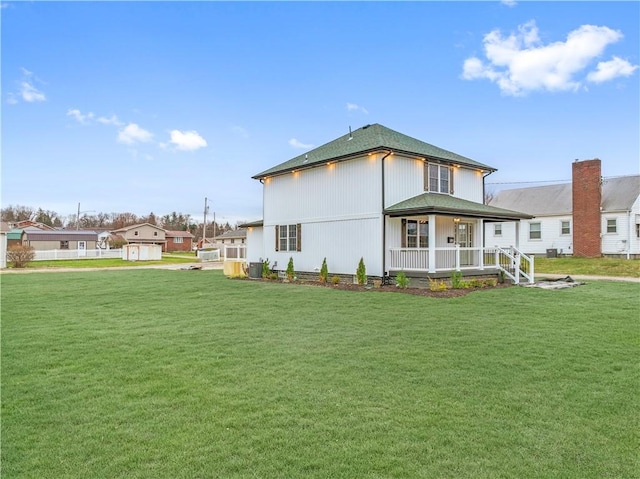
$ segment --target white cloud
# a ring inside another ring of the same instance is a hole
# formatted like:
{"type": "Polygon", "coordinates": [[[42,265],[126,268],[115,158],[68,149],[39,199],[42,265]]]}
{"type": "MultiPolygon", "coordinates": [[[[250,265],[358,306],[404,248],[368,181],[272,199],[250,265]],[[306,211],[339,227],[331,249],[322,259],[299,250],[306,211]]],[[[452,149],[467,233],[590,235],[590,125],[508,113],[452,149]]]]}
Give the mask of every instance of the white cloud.
{"type": "Polygon", "coordinates": [[[174,145],[178,150],[189,151],[194,151],[207,146],[206,140],[195,131],[186,131],[172,130],[170,133],[171,138],[170,143],[174,145]]]}
{"type": "Polygon", "coordinates": [[[621,76],[631,76],[635,70],[640,67],[637,65],[632,65],[627,61],[615,56],[614,55],[613,60],[606,62],[599,62],[597,65],[597,70],[589,73],[587,76],[587,80],[594,83],[599,83],[606,82],[621,76]]]}
{"type": "Polygon", "coordinates": [[[132,144],[136,142],[147,142],[152,141],[153,135],[136,124],[135,123],[131,123],[118,132],[118,141],[122,143],[128,144],[132,144]]]}
{"type": "Polygon", "coordinates": [[[293,138],[288,141],[289,145],[293,147],[294,148],[305,149],[309,149],[314,147],[314,145],[312,144],[305,144],[294,138],[293,138]]]}
{"type": "Polygon", "coordinates": [[[367,114],[369,113],[365,108],[353,103],[347,103],[346,106],[347,110],[350,111],[360,111],[365,114],[367,114]]]}
{"type": "Polygon", "coordinates": [[[123,126],[125,124],[124,123],[120,121],[116,115],[112,115],[112,116],[108,118],[106,117],[98,117],[96,121],[102,124],[107,125],[123,126]]]}
{"type": "MultiPolygon", "coordinates": [[[[622,33],[604,26],[584,25],[569,33],[565,42],[556,42],[545,45],[540,40],[537,27],[534,21],[518,26],[518,31],[504,38],[499,30],[494,30],[485,35],[483,42],[487,63],[476,57],[465,59],[462,77],[467,80],[486,79],[496,83],[503,93],[515,96],[538,90],[557,91],[578,90],[582,85],[580,75],[594,59],[601,55],[609,44],[615,43],[622,38],[622,33]]],[[[594,78],[601,78],[605,81],[621,75],[631,67],[615,69],[619,65],[602,67],[609,73],[594,73],[594,78]]]]}
{"type": "Polygon", "coordinates": [[[67,116],[70,116],[80,123],[85,124],[92,120],[94,116],[94,114],[90,112],[86,115],[81,113],[80,110],[76,109],[71,109],[67,111],[67,116]]]}
{"type": "Polygon", "coordinates": [[[514,0],[502,0],[501,3],[506,6],[511,7],[515,7],[517,4],[518,3],[514,0]]]}
{"type": "Polygon", "coordinates": [[[33,73],[25,68],[21,68],[22,78],[17,83],[17,91],[12,92],[8,92],[7,101],[10,104],[16,104],[20,102],[20,100],[29,103],[41,102],[46,101],[46,97],[45,93],[38,89],[35,85],[36,82],[41,83],[39,79],[35,77],[33,73]]]}
{"type": "Polygon", "coordinates": [[[27,102],[34,102],[45,101],[46,97],[44,93],[40,91],[34,86],[27,81],[23,81],[21,84],[20,92],[23,100],[27,102]]]}

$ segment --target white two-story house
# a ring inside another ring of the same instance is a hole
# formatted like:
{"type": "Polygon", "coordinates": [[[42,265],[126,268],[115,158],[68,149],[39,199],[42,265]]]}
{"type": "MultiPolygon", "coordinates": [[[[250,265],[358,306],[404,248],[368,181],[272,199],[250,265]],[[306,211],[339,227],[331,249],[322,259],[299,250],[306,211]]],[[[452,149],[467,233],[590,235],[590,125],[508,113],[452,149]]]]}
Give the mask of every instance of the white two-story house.
{"type": "Polygon", "coordinates": [[[483,204],[485,176],[493,172],[494,168],[397,132],[378,124],[372,124],[358,129],[283,163],[265,170],[252,177],[263,183],[263,220],[247,224],[247,262],[267,260],[274,269],[284,270],[292,257],[296,272],[318,272],[325,257],[330,274],[353,275],[362,257],[369,277],[395,276],[400,270],[415,275],[445,276],[457,269],[471,274],[497,268],[493,251],[486,250],[483,236],[484,224],[488,222],[518,221],[530,215],[483,204]]]}

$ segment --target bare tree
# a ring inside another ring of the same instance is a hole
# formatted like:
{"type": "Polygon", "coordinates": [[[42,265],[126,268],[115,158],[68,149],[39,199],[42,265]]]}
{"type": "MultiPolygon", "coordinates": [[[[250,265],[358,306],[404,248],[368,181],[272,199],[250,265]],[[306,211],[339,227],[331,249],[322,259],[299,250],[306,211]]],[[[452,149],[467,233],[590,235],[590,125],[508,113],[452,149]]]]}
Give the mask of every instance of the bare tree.
{"type": "Polygon", "coordinates": [[[10,205],[0,210],[0,220],[7,222],[16,222],[26,220],[34,220],[36,214],[36,210],[30,207],[21,205],[10,205]]]}

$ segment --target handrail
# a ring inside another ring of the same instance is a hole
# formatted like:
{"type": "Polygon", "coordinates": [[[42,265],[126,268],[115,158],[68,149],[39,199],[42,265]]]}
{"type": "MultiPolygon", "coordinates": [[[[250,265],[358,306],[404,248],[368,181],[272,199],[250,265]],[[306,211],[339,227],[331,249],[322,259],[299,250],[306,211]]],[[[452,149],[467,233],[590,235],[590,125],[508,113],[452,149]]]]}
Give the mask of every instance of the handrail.
{"type": "Polygon", "coordinates": [[[519,284],[521,275],[529,284],[534,283],[534,258],[529,256],[512,246],[507,250],[496,245],[495,256],[496,266],[508,277],[516,284],[519,284]]]}

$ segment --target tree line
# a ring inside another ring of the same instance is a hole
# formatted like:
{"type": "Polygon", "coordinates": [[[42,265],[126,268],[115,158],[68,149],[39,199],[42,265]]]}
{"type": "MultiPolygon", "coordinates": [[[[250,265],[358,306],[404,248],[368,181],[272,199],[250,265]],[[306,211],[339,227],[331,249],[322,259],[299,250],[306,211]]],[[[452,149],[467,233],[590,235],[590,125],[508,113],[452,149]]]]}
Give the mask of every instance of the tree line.
{"type": "MultiPolygon", "coordinates": [[[[136,224],[147,223],[158,226],[166,230],[179,231],[189,231],[197,238],[202,238],[203,228],[203,223],[197,223],[193,221],[190,215],[176,212],[160,216],[156,215],[152,212],[145,216],[138,216],[133,213],[99,213],[91,215],[81,214],[79,218],[75,215],[62,216],[54,211],[33,208],[21,205],[10,205],[0,210],[0,220],[9,223],[27,220],[33,221],[57,228],[76,229],[86,229],[115,230],[136,224]]],[[[237,229],[237,225],[233,228],[228,222],[220,223],[211,221],[206,224],[206,233],[207,239],[230,230],[237,229]]]]}

